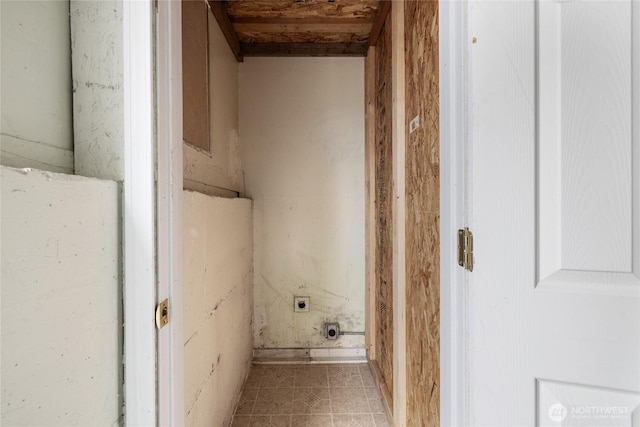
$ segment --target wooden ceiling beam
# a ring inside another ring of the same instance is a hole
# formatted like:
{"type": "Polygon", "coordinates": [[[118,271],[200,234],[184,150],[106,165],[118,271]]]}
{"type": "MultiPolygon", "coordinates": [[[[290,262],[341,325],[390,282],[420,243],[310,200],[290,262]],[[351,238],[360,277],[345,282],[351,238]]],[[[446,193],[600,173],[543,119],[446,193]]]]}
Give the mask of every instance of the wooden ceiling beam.
{"type": "Polygon", "coordinates": [[[242,46],[244,44],[279,43],[368,43],[369,32],[357,34],[349,33],[276,33],[246,32],[239,32],[238,35],[242,46]]]}
{"type": "Polygon", "coordinates": [[[382,30],[382,28],[391,8],[391,0],[381,0],[372,28],[368,43],[368,46],[375,46],[382,30]]]}
{"type": "Polygon", "coordinates": [[[243,56],[240,42],[224,6],[222,1],[218,0],[207,0],[209,6],[217,21],[219,26],[223,33],[235,57],[238,62],[243,62],[243,56]]]}
{"type": "Polygon", "coordinates": [[[366,56],[368,45],[365,41],[365,43],[242,43],[241,45],[244,56],[286,56],[295,57],[316,56],[320,57],[335,56],[366,56]]]}
{"type": "Polygon", "coordinates": [[[262,33],[271,34],[278,33],[282,34],[295,33],[308,33],[323,34],[327,33],[334,34],[368,34],[372,27],[370,23],[359,24],[355,25],[351,24],[311,24],[307,23],[285,24],[268,24],[264,23],[254,24],[248,24],[234,23],[233,28],[236,33],[262,33]]]}
{"type": "Polygon", "coordinates": [[[268,1],[262,0],[231,0],[227,2],[226,8],[229,15],[238,18],[286,18],[313,17],[362,18],[372,21],[376,13],[378,5],[378,0],[342,0],[334,2],[329,2],[326,0],[303,1],[299,2],[291,0],[272,0],[268,1]]]}
{"type": "Polygon", "coordinates": [[[371,19],[361,18],[320,17],[305,17],[271,18],[241,17],[237,17],[229,16],[232,24],[279,24],[283,25],[290,24],[302,25],[311,24],[324,24],[331,25],[335,24],[356,25],[366,24],[371,25],[375,22],[371,19]]]}

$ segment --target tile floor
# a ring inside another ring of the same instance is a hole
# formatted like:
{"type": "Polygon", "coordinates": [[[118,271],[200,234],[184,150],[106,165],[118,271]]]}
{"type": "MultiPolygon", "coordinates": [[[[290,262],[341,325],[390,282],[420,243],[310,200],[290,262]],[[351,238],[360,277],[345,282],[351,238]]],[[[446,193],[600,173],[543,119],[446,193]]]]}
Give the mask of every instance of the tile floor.
{"type": "Polygon", "coordinates": [[[352,364],[338,365],[328,364],[326,365],[253,365],[246,382],[234,418],[232,427],[256,426],[291,427],[359,427],[389,427],[379,392],[367,364],[352,364]]]}

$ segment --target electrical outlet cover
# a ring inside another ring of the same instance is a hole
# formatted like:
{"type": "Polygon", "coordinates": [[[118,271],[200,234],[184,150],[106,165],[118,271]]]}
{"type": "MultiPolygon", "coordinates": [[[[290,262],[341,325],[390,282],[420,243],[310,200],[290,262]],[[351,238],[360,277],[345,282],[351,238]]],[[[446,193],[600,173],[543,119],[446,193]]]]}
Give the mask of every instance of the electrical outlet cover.
{"type": "Polygon", "coordinates": [[[324,324],[325,339],[326,338],[329,340],[336,340],[338,339],[340,334],[340,330],[339,323],[335,322],[328,322],[324,324]]]}

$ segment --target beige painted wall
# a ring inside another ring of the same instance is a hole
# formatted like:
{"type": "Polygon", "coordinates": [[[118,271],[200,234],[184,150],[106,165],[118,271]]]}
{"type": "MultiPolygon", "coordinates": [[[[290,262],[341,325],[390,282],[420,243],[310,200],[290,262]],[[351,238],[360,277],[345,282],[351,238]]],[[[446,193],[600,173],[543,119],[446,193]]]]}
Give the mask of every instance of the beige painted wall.
{"type": "Polygon", "coordinates": [[[69,1],[0,1],[1,28],[0,60],[2,64],[1,81],[1,97],[0,164],[16,167],[30,167],[57,172],[74,173],[73,143],[69,16],[69,1]]]}
{"type": "Polygon", "coordinates": [[[0,424],[4,426],[87,426],[91,425],[112,426],[119,425],[122,403],[121,385],[122,381],[121,347],[122,339],[121,288],[119,260],[119,190],[116,183],[47,172],[19,170],[1,166],[0,170],[1,266],[0,338],[1,342],[0,372],[2,380],[0,424]]]}
{"type": "Polygon", "coordinates": [[[104,0],[100,1],[70,0],[70,18],[73,91],[73,121],[75,148],[75,172],[79,175],[118,180],[124,180],[124,130],[123,43],[122,0],[104,0]]]}
{"type": "Polygon", "coordinates": [[[240,162],[238,107],[238,65],[213,15],[209,13],[210,75],[211,153],[206,153],[187,144],[184,144],[184,176],[185,188],[209,194],[225,196],[235,196],[234,192],[243,192],[240,162]]]}
{"type": "Polygon", "coordinates": [[[364,58],[247,58],[240,66],[240,122],[242,146],[242,162],[245,173],[246,195],[254,200],[254,344],[257,348],[308,347],[364,347],[364,336],[345,336],[336,341],[328,341],[321,334],[324,321],[339,321],[343,330],[362,332],[364,328],[364,58]],[[310,313],[293,313],[293,299],[295,295],[311,297],[310,313]]]}
{"type": "Polygon", "coordinates": [[[220,426],[229,425],[244,380],[248,372],[252,357],[252,249],[252,202],[246,199],[228,199],[208,196],[196,192],[184,191],[184,320],[185,352],[185,426],[220,426]]]}

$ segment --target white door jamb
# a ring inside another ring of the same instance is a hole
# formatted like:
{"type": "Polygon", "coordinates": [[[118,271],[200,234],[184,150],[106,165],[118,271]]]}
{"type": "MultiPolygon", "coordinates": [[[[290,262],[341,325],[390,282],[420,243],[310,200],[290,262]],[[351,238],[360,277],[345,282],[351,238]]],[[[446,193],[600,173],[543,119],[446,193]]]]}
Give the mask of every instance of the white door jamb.
{"type": "Polygon", "coordinates": [[[124,376],[125,424],[129,426],[156,426],[156,332],[154,317],[156,291],[155,276],[155,204],[154,160],[153,103],[152,0],[123,1],[123,41],[124,137],[123,234],[124,282],[124,376]]]}
{"type": "Polygon", "coordinates": [[[183,252],[182,225],[183,163],[182,140],[182,70],[181,37],[181,3],[173,1],[158,1],[156,18],[156,57],[157,133],[158,137],[157,156],[157,185],[158,293],[157,302],[169,298],[169,323],[158,332],[158,422],[160,426],[182,426],[184,422],[184,351],[183,328],[183,252]]]}
{"type": "Polygon", "coordinates": [[[466,299],[464,270],[457,265],[456,252],[456,230],[465,226],[465,174],[466,102],[466,41],[467,32],[466,1],[444,0],[439,3],[440,31],[439,35],[440,115],[440,195],[441,199],[440,226],[441,245],[440,252],[441,287],[440,314],[440,382],[441,426],[467,426],[465,391],[466,384],[465,351],[465,303],[466,299]]]}

